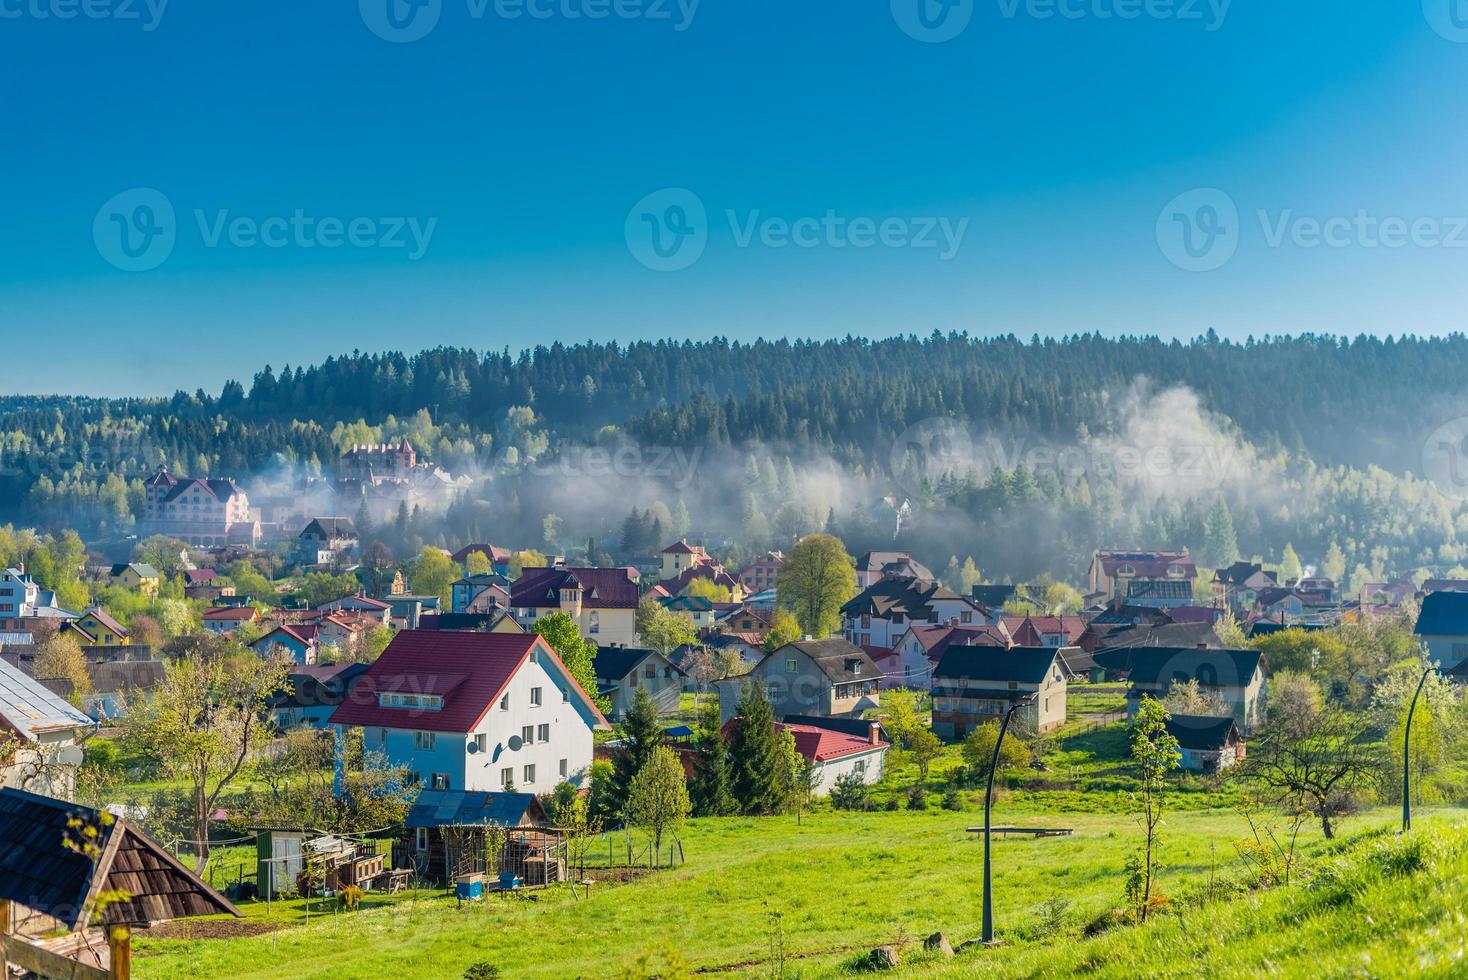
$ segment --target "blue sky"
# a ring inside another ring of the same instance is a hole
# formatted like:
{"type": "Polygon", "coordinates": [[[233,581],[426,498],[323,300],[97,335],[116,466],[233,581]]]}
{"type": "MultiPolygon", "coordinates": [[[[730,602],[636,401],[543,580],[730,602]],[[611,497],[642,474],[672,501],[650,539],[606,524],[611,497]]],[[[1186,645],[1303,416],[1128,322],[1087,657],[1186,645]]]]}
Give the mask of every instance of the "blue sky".
{"type": "Polygon", "coordinates": [[[1468,168],[1463,167],[1468,38],[1444,0],[1350,6],[1310,0],[960,0],[944,21],[936,0],[700,0],[534,0],[358,0],[237,2],[92,0],[94,16],[58,17],[81,0],[0,0],[0,331],[32,342],[0,362],[0,391],[162,395],[344,351],[456,344],[493,349],[594,339],[876,335],[962,328],[978,334],[1154,333],[1443,332],[1462,328],[1468,287],[1468,168]],[[697,232],[665,272],[639,237],[678,219],[697,232]],[[131,238],[148,268],[131,272],[119,236],[166,229],[167,235],[131,238]],[[417,41],[388,41],[387,3],[410,32],[433,26],[417,41]],[[1309,222],[1335,219],[1323,245],[1309,222]]]}

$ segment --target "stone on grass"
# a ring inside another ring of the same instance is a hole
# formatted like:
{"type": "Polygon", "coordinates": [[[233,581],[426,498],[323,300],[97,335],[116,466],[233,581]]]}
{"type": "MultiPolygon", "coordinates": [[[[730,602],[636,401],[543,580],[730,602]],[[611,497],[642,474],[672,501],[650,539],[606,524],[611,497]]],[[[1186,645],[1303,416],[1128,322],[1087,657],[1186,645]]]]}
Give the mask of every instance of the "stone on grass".
{"type": "Polygon", "coordinates": [[[925,940],[924,945],[925,950],[931,951],[935,950],[939,952],[945,957],[950,957],[956,954],[953,947],[941,931],[934,933],[925,940]]]}
{"type": "Polygon", "coordinates": [[[870,967],[875,970],[895,969],[900,964],[900,954],[896,947],[888,945],[878,947],[872,950],[868,957],[870,967]]]}

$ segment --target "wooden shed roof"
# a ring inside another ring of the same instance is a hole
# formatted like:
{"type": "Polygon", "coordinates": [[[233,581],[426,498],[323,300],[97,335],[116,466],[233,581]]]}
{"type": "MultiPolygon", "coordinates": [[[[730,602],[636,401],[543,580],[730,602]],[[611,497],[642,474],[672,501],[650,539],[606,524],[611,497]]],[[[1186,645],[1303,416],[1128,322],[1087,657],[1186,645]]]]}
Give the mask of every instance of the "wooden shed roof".
{"type": "Polygon", "coordinates": [[[0,790],[0,897],[50,915],[77,931],[102,922],[140,924],[217,913],[241,914],[235,907],[148,836],[119,818],[103,827],[97,810],[10,788],[0,790]],[[74,819],[98,828],[99,855],[95,861],[66,846],[68,835],[78,840],[80,831],[70,825],[74,819]],[[109,905],[98,915],[92,906],[97,896],[104,891],[126,891],[131,899],[109,905]]]}

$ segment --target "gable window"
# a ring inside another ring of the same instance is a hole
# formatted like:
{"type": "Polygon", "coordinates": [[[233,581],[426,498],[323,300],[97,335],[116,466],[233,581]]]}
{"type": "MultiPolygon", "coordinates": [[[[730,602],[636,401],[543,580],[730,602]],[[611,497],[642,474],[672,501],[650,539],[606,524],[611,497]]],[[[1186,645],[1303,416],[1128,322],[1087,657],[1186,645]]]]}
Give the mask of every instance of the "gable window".
{"type": "Polygon", "coordinates": [[[535,768],[534,764],[524,765],[523,774],[523,782],[527,787],[535,782],[535,768]]]}
{"type": "Polygon", "coordinates": [[[963,624],[968,624],[972,623],[972,611],[961,611],[960,616],[960,622],[963,624]]]}
{"type": "Polygon", "coordinates": [[[563,703],[568,703],[570,698],[569,697],[569,688],[561,688],[562,699],[563,703]]]}
{"type": "Polygon", "coordinates": [[[648,664],[644,669],[644,677],[651,679],[656,679],[656,669],[654,664],[648,664]]]}
{"type": "Polygon", "coordinates": [[[541,706],[542,702],[542,689],[539,687],[533,687],[530,692],[530,704],[533,706],[541,706]]]}
{"type": "Polygon", "coordinates": [[[479,733],[474,736],[474,745],[477,752],[482,753],[487,750],[487,735],[483,733],[479,733]]]}
{"type": "Polygon", "coordinates": [[[509,711],[510,699],[508,692],[506,694],[502,696],[500,703],[500,711],[509,711]]]}
{"type": "Polygon", "coordinates": [[[543,742],[549,741],[550,733],[550,727],[548,723],[543,723],[538,726],[537,735],[538,741],[543,742]]]}
{"type": "Polygon", "coordinates": [[[796,673],[798,668],[798,663],[796,659],[791,658],[786,661],[786,669],[788,673],[796,673]]]}
{"type": "Polygon", "coordinates": [[[904,614],[900,613],[893,613],[891,622],[895,625],[900,625],[904,623],[904,614]]]}
{"type": "Polygon", "coordinates": [[[589,624],[588,633],[595,634],[599,633],[600,623],[598,611],[591,611],[589,619],[589,624]]]}

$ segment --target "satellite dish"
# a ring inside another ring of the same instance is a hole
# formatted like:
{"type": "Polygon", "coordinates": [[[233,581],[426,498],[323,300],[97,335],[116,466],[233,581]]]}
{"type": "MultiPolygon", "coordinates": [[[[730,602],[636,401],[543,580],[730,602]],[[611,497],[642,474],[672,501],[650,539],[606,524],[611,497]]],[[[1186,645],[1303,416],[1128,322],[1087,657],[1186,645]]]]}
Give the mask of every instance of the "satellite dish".
{"type": "Polygon", "coordinates": [[[518,735],[512,736],[508,739],[508,746],[511,751],[518,751],[523,745],[522,739],[518,735]]]}
{"type": "Polygon", "coordinates": [[[84,755],[83,750],[77,746],[68,746],[60,751],[58,758],[60,763],[67,766],[79,766],[83,763],[84,755]]]}
{"type": "Polygon", "coordinates": [[[477,742],[471,741],[466,745],[466,751],[470,754],[475,754],[478,750],[477,742]]]}

